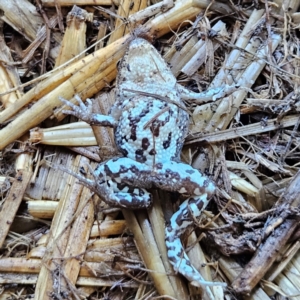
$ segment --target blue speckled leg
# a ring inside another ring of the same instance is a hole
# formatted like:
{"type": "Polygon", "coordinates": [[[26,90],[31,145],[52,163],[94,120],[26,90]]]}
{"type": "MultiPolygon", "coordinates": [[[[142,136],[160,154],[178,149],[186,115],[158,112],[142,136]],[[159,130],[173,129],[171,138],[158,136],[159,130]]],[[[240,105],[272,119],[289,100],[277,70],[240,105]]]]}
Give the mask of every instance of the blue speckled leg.
{"type": "Polygon", "coordinates": [[[176,212],[172,216],[169,223],[166,228],[165,232],[168,257],[175,270],[183,275],[196,286],[202,285],[205,286],[226,286],[225,283],[206,281],[196,269],[192,265],[184,250],[180,237],[190,226],[194,225],[194,221],[200,216],[203,210],[204,210],[215,191],[215,186],[212,181],[197,170],[186,164],[178,162],[171,161],[162,164],[161,166],[157,163],[157,175],[156,182],[160,182],[163,180],[167,182],[166,186],[160,186],[161,189],[180,192],[179,193],[191,195],[191,197],[184,201],[176,212]]]}
{"type": "MultiPolygon", "coordinates": [[[[166,243],[169,259],[175,270],[182,274],[195,285],[217,286],[221,285],[226,287],[226,284],[218,282],[207,282],[191,264],[185,252],[181,242],[180,237],[188,228],[194,224],[194,220],[199,217],[215,191],[215,184],[197,170],[186,164],[172,161],[166,162],[162,164],[158,163],[151,169],[146,165],[124,157],[110,160],[96,169],[94,173],[95,178],[104,178],[106,175],[106,185],[111,193],[106,193],[105,201],[116,206],[141,208],[151,204],[150,194],[143,188],[157,187],[170,191],[176,191],[180,193],[193,195],[181,204],[178,210],[172,217],[169,224],[166,228],[166,243]],[[143,193],[142,198],[137,200],[138,193],[143,193]],[[120,201],[117,205],[115,201],[120,201]]],[[[101,195],[100,189],[103,189],[103,182],[99,186],[99,194],[101,195]]]]}
{"type": "Polygon", "coordinates": [[[112,159],[98,166],[93,173],[94,179],[94,186],[97,193],[104,199],[106,203],[112,206],[125,208],[138,209],[146,208],[152,205],[152,198],[150,193],[144,188],[150,187],[149,183],[140,180],[140,172],[146,171],[144,166],[142,164],[127,158],[122,157],[118,158],[112,159]]]}
{"type": "Polygon", "coordinates": [[[189,198],[184,202],[180,206],[178,210],[174,214],[171,218],[170,223],[166,228],[165,232],[166,238],[166,244],[168,257],[176,272],[178,272],[185,276],[193,285],[198,286],[226,286],[226,283],[206,281],[198,271],[194,268],[185,252],[181,242],[180,237],[187,229],[189,227],[194,224],[194,219],[199,217],[205,208],[208,203],[207,194],[202,194],[204,195],[189,198]]]}
{"type": "Polygon", "coordinates": [[[202,285],[207,286],[221,285],[226,287],[226,283],[214,282],[207,282],[191,264],[189,259],[184,251],[180,238],[187,229],[194,224],[194,220],[199,217],[215,190],[215,184],[197,170],[186,164],[171,161],[163,164],[157,163],[153,169],[144,164],[135,161],[124,157],[112,159],[99,165],[93,173],[94,180],[87,179],[78,174],[65,170],[77,178],[85,185],[92,189],[110,205],[117,207],[138,209],[142,208],[146,208],[152,205],[152,201],[151,194],[145,189],[153,187],[158,187],[165,190],[193,195],[181,204],[178,210],[171,218],[165,232],[168,257],[175,270],[182,274],[196,286],[202,285]]]}

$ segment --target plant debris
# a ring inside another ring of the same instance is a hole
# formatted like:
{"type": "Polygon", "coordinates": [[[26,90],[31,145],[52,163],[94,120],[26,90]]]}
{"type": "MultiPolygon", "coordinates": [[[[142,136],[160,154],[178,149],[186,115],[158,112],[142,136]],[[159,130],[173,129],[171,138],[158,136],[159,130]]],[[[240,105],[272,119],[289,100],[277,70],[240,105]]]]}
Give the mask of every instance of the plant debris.
{"type": "Polygon", "coordinates": [[[300,291],[299,212],[299,93],[299,49],[298,26],[300,18],[298,1],[180,1],[110,1],[106,0],[80,1],[36,0],[1,1],[0,64],[1,85],[0,136],[1,162],[0,167],[0,299],[149,299],[161,297],[167,299],[267,299],[299,298],[300,291]],[[94,110],[106,115],[113,103],[117,63],[123,56],[129,42],[136,37],[142,37],[153,43],[169,65],[178,82],[190,90],[198,92],[225,86],[233,86],[233,91],[221,99],[200,105],[197,101],[185,101],[190,117],[190,128],[181,159],[200,170],[217,183],[218,191],[200,220],[195,220],[198,229],[183,238],[184,245],[192,263],[209,282],[212,278],[229,284],[227,288],[211,287],[212,295],[187,283],[185,279],[174,272],[167,258],[164,237],[165,225],[182,200],[178,195],[153,189],[154,206],[150,209],[139,211],[122,210],[110,207],[70,175],[55,169],[56,164],[89,177],[89,165],[93,170],[98,163],[117,155],[112,129],[87,125],[64,115],[60,96],[75,103],[74,96],[78,93],[82,99],[94,97],[94,110]]]}

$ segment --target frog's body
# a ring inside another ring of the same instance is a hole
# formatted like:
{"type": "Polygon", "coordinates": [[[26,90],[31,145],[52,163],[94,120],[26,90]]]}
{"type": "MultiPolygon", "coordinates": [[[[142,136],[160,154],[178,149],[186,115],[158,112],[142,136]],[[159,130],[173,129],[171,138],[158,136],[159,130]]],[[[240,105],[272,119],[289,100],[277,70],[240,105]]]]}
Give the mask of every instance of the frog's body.
{"type": "Polygon", "coordinates": [[[166,161],[175,160],[179,161],[179,157],[184,140],[187,133],[189,118],[188,113],[180,107],[185,107],[180,97],[180,93],[177,89],[177,81],[160,55],[153,55],[152,51],[149,51],[149,46],[157,53],[153,46],[142,39],[135,39],[131,44],[121,63],[117,82],[116,101],[110,113],[119,117],[118,123],[115,132],[115,140],[117,145],[124,156],[152,167],[157,163],[163,163],[166,161]],[[146,92],[153,95],[152,97],[140,93],[146,92]],[[161,99],[153,98],[158,95],[161,99]]]}
{"type": "MultiPolygon", "coordinates": [[[[134,104],[122,105],[122,113],[115,131],[115,140],[117,145],[124,156],[152,167],[157,163],[163,163],[167,161],[174,160],[179,161],[179,157],[185,136],[187,132],[188,114],[180,108],[173,104],[158,100],[152,99],[149,97],[141,96],[137,93],[134,98],[129,100],[134,104]],[[141,100],[144,105],[139,105],[141,100]]],[[[168,97],[176,98],[177,95],[173,95],[169,93],[168,97]]]]}
{"type": "Polygon", "coordinates": [[[84,180],[90,186],[110,205],[126,208],[143,208],[151,206],[151,194],[145,189],[154,187],[169,191],[174,191],[190,196],[172,217],[166,229],[166,242],[169,259],[175,269],[195,284],[212,285],[224,285],[224,284],[205,281],[199,273],[191,264],[182,247],[180,237],[201,213],[205,207],[215,191],[215,184],[200,172],[189,165],[180,162],[180,154],[188,128],[189,117],[182,99],[205,99],[219,93],[220,89],[210,93],[197,94],[189,91],[177,84],[176,79],[167,65],[153,46],[144,39],[136,38],[131,42],[119,68],[119,73],[116,86],[116,101],[109,116],[92,114],[90,99],[86,107],[77,97],[80,108],[65,100],[61,100],[73,108],[73,111],[65,111],[91,124],[115,127],[115,141],[123,157],[114,158],[98,166],[94,172],[95,181],[84,180]]]}

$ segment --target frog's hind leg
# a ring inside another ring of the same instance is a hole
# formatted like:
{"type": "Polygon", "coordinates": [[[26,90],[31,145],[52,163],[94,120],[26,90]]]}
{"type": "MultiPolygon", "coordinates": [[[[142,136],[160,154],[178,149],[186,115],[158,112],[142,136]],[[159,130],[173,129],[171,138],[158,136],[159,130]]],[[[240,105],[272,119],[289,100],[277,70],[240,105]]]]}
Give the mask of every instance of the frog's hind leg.
{"type": "Polygon", "coordinates": [[[214,282],[206,281],[202,276],[192,265],[189,259],[184,250],[181,242],[180,237],[187,229],[189,227],[194,224],[194,219],[200,216],[203,210],[206,206],[208,202],[207,198],[207,194],[200,195],[202,196],[191,197],[181,204],[178,210],[174,214],[171,218],[170,222],[165,231],[166,238],[166,242],[168,257],[175,270],[185,276],[192,283],[197,286],[201,285],[204,286],[226,286],[226,283],[214,282]]]}
{"type": "Polygon", "coordinates": [[[168,257],[175,270],[182,274],[195,285],[213,286],[226,285],[225,283],[206,281],[192,265],[188,257],[184,251],[180,238],[183,233],[194,224],[194,221],[199,217],[213,195],[216,188],[213,182],[207,177],[200,172],[189,165],[173,161],[169,161],[161,165],[157,164],[157,178],[155,185],[170,191],[176,191],[183,194],[193,195],[182,203],[178,209],[171,218],[169,223],[166,228],[165,232],[168,257]],[[164,186],[162,186],[162,182],[164,182],[164,186]]]}
{"type": "Polygon", "coordinates": [[[122,157],[118,158],[112,159],[98,166],[93,173],[94,179],[94,189],[99,196],[108,204],[115,207],[134,209],[139,209],[146,208],[152,205],[152,198],[150,193],[145,188],[147,184],[142,185],[139,179],[139,174],[146,168],[141,164],[128,158],[122,157]]]}
{"type": "Polygon", "coordinates": [[[145,189],[149,184],[145,184],[144,181],[139,180],[139,171],[141,166],[139,163],[127,158],[117,158],[109,160],[106,162],[98,165],[96,169],[92,170],[91,166],[88,166],[93,177],[92,179],[84,177],[79,173],[74,172],[60,165],[52,165],[48,162],[45,163],[55,169],[58,169],[71,175],[78,179],[81,184],[85,186],[98,195],[109,205],[114,207],[138,209],[147,208],[152,205],[152,198],[150,193],[145,189]]]}

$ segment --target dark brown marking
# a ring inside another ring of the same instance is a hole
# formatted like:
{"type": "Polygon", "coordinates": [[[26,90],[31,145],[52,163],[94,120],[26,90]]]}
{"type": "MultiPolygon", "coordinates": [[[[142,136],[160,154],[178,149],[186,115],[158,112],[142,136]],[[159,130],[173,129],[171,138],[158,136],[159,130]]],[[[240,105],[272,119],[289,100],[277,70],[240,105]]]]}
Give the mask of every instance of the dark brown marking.
{"type": "Polygon", "coordinates": [[[159,170],[163,168],[163,164],[161,163],[157,163],[156,166],[157,169],[159,170]]]}
{"type": "Polygon", "coordinates": [[[166,149],[170,147],[172,137],[172,133],[171,131],[168,135],[168,136],[167,140],[163,141],[163,148],[166,149]]]}
{"type": "Polygon", "coordinates": [[[205,181],[204,179],[203,186],[204,188],[208,187],[210,182],[207,178],[205,181]]]}
{"type": "Polygon", "coordinates": [[[148,114],[150,112],[149,105],[146,105],[148,106],[144,109],[142,111],[139,116],[141,118],[148,114]]]}
{"type": "Polygon", "coordinates": [[[201,199],[201,201],[196,202],[198,209],[201,210],[203,208],[204,204],[204,203],[201,199]]]}
{"type": "Polygon", "coordinates": [[[122,148],[121,151],[124,157],[127,157],[128,153],[128,151],[126,149],[122,148]]]}
{"type": "Polygon", "coordinates": [[[155,155],[156,154],[156,150],[155,149],[151,149],[149,152],[149,155],[155,155]]]}
{"type": "Polygon", "coordinates": [[[175,221],[178,226],[181,227],[184,221],[188,221],[190,220],[189,211],[187,211],[186,209],[178,215],[175,221]]]}
{"type": "Polygon", "coordinates": [[[150,126],[152,134],[156,137],[160,136],[159,135],[159,133],[160,125],[156,124],[153,123],[151,127],[150,126]]]}
{"type": "Polygon", "coordinates": [[[135,124],[131,126],[131,132],[130,139],[134,141],[137,139],[136,133],[136,129],[137,125],[135,124]]]}
{"type": "Polygon", "coordinates": [[[149,139],[147,138],[143,138],[142,141],[142,146],[143,150],[147,150],[150,144],[149,139]]]}
{"type": "Polygon", "coordinates": [[[168,169],[166,169],[166,174],[168,174],[171,178],[176,180],[179,181],[181,180],[181,177],[179,173],[177,172],[173,172],[172,170],[168,169]]]}
{"type": "Polygon", "coordinates": [[[173,256],[169,256],[168,258],[170,259],[168,260],[174,263],[177,263],[177,258],[173,256]]]}
{"type": "Polygon", "coordinates": [[[195,173],[195,170],[188,169],[190,170],[186,170],[186,173],[191,174],[195,173]]]}
{"type": "Polygon", "coordinates": [[[199,210],[203,210],[202,209],[204,205],[204,202],[202,200],[196,199],[192,197],[189,199],[189,205],[194,204],[192,203],[196,204],[196,205],[199,210]]]}
{"type": "Polygon", "coordinates": [[[141,162],[145,162],[147,160],[145,156],[144,155],[144,151],[141,149],[139,149],[135,151],[135,153],[136,161],[141,162]]]}
{"type": "Polygon", "coordinates": [[[186,265],[191,266],[192,266],[190,261],[189,260],[185,260],[186,265]]]}

